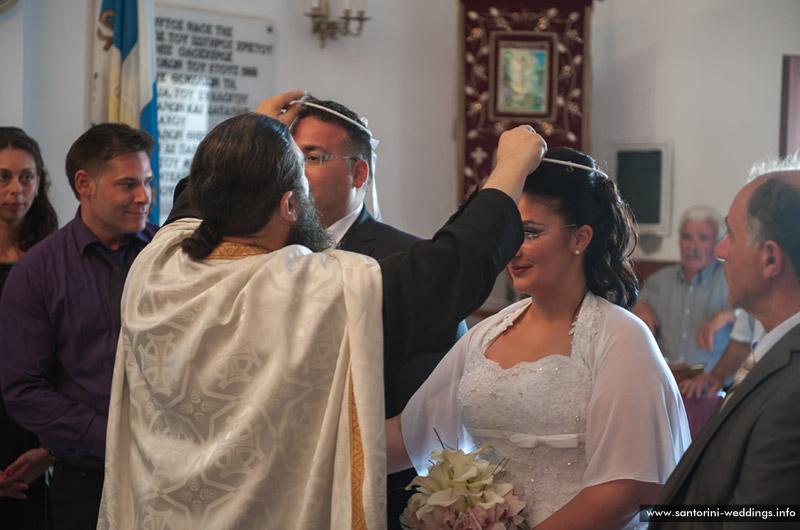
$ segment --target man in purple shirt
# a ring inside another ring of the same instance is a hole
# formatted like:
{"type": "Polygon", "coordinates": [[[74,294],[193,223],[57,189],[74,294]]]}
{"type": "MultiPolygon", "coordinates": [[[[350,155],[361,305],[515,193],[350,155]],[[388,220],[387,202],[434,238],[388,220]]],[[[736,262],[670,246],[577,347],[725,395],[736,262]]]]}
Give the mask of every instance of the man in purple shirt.
{"type": "Polygon", "coordinates": [[[71,147],[66,160],[67,177],[80,205],[75,219],[28,251],[11,271],[0,301],[0,384],[10,417],[35,434],[55,458],[51,495],[54,529],[95,529],[102,487],[109,394],[120,325],[119,318],[121,294],[126,272],[137,255],[150,240],[158,227],[147,222],[153,176],[149,161],[154,141],[148,134],[121,124],[102,124],[89,129],[71,147]]]}

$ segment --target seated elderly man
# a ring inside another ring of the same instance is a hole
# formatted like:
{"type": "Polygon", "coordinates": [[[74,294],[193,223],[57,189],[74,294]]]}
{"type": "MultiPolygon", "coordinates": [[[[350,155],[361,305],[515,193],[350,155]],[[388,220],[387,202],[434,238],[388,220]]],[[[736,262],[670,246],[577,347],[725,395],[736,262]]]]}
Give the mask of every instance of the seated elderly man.
{"type": "Polygon", "coordinates": [[[690,398],[705,395],[712,396],[722,389],[727,381],[731,381],[730,389],[737,385],[753,367],[754,361],[751,353],[764,333],[764,329],[761,323],[743,310],[739,310],[730,337],[730,341],[722,356],[711,371],[706,372],[680,382],[679,387],[682,394],[690,398]]]}
{"type": "Polygon", "coordinates": [[[714,247],[724,234],[724,222],[721,215],[714,209],[706,206],[695,206],[688,209],[682,216],[679,230],[680,264],[663,268],[649,277],[641,290],[639,300],[632,311],[646,323],[656,338],[661,351],[668,363],[705,364],[705,371],[710,371],[720,358],[728,343],[735,315],[732,307],[728,302],[728,289],[722,264],[715,260],[714,247]]]}

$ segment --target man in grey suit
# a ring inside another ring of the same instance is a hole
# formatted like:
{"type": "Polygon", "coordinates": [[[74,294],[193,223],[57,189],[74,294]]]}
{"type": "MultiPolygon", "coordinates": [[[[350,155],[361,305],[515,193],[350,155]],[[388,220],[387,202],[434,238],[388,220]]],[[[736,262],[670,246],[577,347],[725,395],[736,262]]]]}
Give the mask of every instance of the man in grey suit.
{"type": "Polygon", "coordinates": [[[656,505],[714,505],[738,512],[727,517],[697,514],[687,520],[651,519],[650,529],[672,528],[764,528],[795,528],[800,524],[800,513],[779,522],[777,506],[800,504],[800,347],[800,225],[800,160],[796,158],[764,164],[750,173],[757,176],[740,190],[733,201],[726,220],[728,233],[716,248],[717,257],[724,260],[731,304],[742,308],[764,324],[765,332],[754,348],[755,367],[713,414],[690,446],[658,496],[656,505]],[[750,520],[741,517],[741,513],[750,513],[750,520]]]}

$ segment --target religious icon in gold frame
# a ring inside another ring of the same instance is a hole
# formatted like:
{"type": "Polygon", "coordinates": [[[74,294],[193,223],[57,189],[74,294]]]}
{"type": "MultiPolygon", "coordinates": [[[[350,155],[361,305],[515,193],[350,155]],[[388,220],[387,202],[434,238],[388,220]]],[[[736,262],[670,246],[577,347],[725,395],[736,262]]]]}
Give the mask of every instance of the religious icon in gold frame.
{"type": "Polygon", "coordinates": [[[533,118],[544,119],[552,119],[555,113],[554,98],[556,93],[557,71],[556,50],[557,34],[547,32],[517,32],[495,32],[491,34],[490,71],[490,95],[489,110],[491,119],[529,120],[533,118]]]}

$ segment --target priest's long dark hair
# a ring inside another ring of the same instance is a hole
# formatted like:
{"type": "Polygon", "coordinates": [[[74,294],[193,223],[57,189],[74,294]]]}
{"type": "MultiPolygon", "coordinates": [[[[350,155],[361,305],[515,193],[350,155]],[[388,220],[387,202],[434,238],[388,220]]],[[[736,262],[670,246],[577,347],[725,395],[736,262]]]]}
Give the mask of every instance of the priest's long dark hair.
{"type": "Polygon", "coordinates": [[[246,113],[226,120],[210,131],[199,145],[191,166],[188,188],[191,207],[204,220],[191,236],[181,243],[182,249],[194,259],[201,259],[209,255],[225,236],[241,236],[253,234],[266,226],[285,191],[300,190],[303,167],[297,150],[285,125],[277,120],[260,114],[246,113]]]}
{"type": "MultiPolygon", "coordinates": [[[[629,310],[635,304],[638,294],[638,282],[634,272],[631,255],[637,240],[630,208],[620,197],[615,183],[608,178],[596,172],[544,162],[528,176],[522,192],[544,202],[565,219],[566,223],[578,226],[589,225],[593,231],[593,237],[585,252],[584,265],[587,287],[593,293],[629,310]]],[[[568,161],[595,168],[595,160],[579,151],[567,148],[555,148],[547,151],[545,158],[568,161]]]]}

